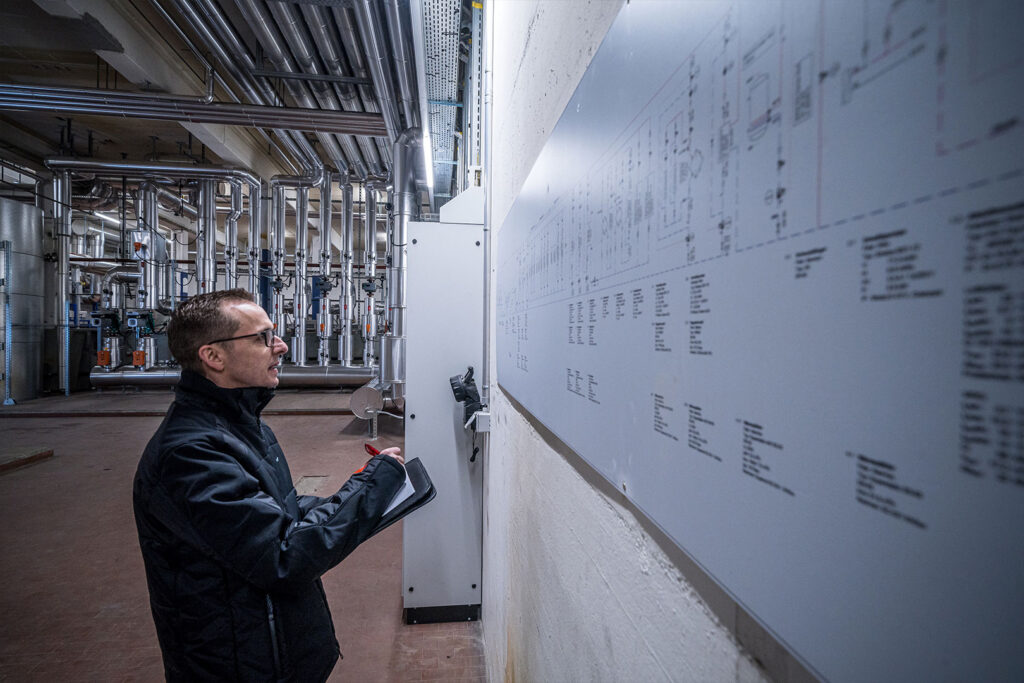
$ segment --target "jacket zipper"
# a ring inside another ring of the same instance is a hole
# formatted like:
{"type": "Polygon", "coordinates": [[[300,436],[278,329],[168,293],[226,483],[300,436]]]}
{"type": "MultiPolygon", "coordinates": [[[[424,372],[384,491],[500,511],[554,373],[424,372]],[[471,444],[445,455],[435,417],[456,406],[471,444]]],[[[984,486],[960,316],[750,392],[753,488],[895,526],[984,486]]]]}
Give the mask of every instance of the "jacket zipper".
{"type": "Polygon", "coordinates": [[[280,680],[281,676],[281,670],[280,663],[278,642],[276,630],[275,615],[272,600],[269,594],[266,597],[268,621],[270,632],[274,665],[275,678],[280,680]]]}

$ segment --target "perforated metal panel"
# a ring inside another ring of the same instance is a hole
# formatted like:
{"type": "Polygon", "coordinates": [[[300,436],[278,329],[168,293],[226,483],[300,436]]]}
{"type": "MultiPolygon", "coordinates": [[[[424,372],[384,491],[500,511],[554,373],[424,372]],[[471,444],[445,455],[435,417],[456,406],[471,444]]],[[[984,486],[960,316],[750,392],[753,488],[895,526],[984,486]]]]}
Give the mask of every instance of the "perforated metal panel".
{"type": "Polygon", "coordinates": [[[436,193],[444,199],[451,191],[454,155],[454,140],[458,92],[459,36],[461,25],[461,0],[425,0],[424,6],[425,62],[425,84],[428,101],[429,125],[433,158],[434,185],[436,193]]]}

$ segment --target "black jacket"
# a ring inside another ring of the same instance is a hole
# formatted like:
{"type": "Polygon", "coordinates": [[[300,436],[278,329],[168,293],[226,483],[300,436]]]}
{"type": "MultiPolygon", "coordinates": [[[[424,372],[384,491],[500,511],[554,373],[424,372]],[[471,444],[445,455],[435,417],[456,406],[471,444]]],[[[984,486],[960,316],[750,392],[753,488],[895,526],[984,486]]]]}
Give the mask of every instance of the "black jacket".
{"type": "Polygon", "coordinates": [[[377,456],[334,495],[326,498],[296,495],[285,457],[272,431],[258,417],[274,392],[265,388],[222,389],[198,374],[184,371],[172,406],[142,455],[134,482],[134,510],[149,589],[151,606],[168,680],[268,681],[272,680],[321,681],[327,678],[340,653],[319,577],[349,554],[369,534],[405,478],[400,464],[387,456],[377,456]]]}

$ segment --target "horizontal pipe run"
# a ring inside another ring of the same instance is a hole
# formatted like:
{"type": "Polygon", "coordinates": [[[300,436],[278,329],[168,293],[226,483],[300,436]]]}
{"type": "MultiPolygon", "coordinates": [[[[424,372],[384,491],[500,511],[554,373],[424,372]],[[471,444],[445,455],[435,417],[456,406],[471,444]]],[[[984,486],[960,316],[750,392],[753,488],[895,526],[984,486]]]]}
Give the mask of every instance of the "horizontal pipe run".
{"type": "MultiPolygon", "coordinates": [[[[375,376],[375,368],[343,367],[339,365],[319,366],[297,366],[283,365],[279,371],[279,387],[324,387],[361,386],[375,376]]],[[[178,383],[180,376],[180,368],[156,368],[148,370],[123,369],[107,370],[100,366],[94,366],[90,373],[90,381],[93,387],[103,388],[128,386],[139,387],[172,386],[178,383]]]]}
{"type": "Polygon", "coordinates": [[[20,85],[5,83],[0,85],[0,109],[11,110],[103,115],[159,120],[188,121],[194,123],[210,123],[326,133],[374,136],[385,136],[388,132],[382,116],[374,113],[240,104],[219,102],[204,104],[193,99],[165,99],[139,93],[20,85]]]}

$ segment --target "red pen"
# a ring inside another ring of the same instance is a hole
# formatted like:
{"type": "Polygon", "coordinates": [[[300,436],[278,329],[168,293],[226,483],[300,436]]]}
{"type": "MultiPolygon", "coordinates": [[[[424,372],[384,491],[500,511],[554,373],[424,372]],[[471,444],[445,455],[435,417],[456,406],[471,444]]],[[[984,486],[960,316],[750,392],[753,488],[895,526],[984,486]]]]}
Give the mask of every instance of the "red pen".
{"type": "Polygon", "coordinates": [[[365,442],[364,447],[366,452],[372,456],[380,455],[380,451],[370,444],[365,442]]]}

